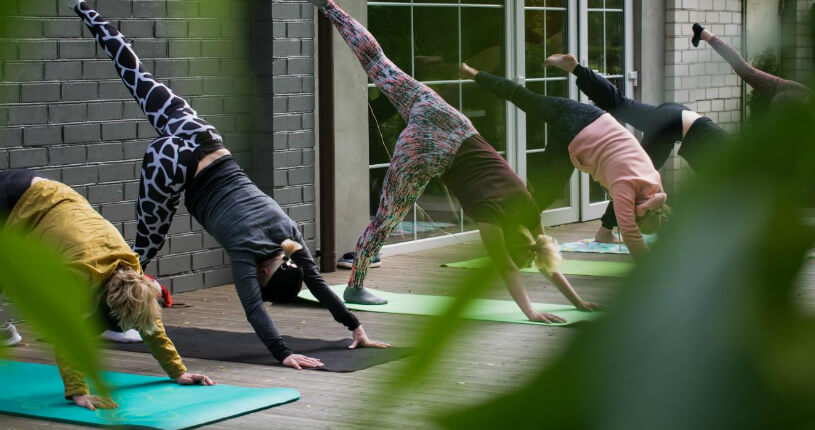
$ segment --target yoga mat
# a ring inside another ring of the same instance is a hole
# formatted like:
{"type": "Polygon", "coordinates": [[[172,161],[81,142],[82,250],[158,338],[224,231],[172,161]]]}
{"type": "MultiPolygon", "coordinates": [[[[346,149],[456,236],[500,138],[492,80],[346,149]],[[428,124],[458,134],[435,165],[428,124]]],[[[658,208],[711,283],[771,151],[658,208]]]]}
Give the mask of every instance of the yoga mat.
{"type": "MultiPolygon", "coordinates": [[[[601,312],[582,312],[569,305],[562,305],[533,303],[534,308],[540,312],[549,312],[566,319],[566,323],[547,324],[538,322],[529,321],[518,307],[514,301],[486,299],[476,299],[471,301],[463,314],[463,318],[473,320],[559,326],[564,326],[589,321],[601,315],[601,312]]],[[[345,303],[349,309],[363,311],[431,316],[441,315],[454,299],[453,297],[428,295],[394,293],[375,289],[374,294],[389,301],[384,305],[364,305],[345,303]]],[[[305,288],[298,297],[317,303],[317,299],[305,288]]],[[[335,285],[331,287],[341,298],[345,285],[335,285]]]]}
{"type": "MultiPolygon", "coordinates": [[[[563,252],[588,253],[611,254],[630,254],[625,244],[621,243],[618,244],[604,243],[597,242],[593,239],[584,239],[572,242],[560,243],[560,250],[563,252]]],[[[657,241],[657,235],[643,235],[645,241],[649,246],[657,241]]]]}
{"type": "MultiPolygon", "coordinates": [[[[602,277],[626,277],[634,267],[633,263],[585,260],[563,260],[559,269],[562,274],[569,275],[578,275],[602,277]]],[[[442,267],[463,268],[473,269],[483,267],[490,264],[489,257],[484,257],[475,259],[441,265],[442,267]]],[[[537,273],[537,269],[530,267],[520,269],[524,272],[528,272],[537,273]]]]}
{"type": "Polygon", "coordinates": [[[103,376],[113,389],[112,397],[119,405],[117,409],[91,411],[77,406],[64,399],[64,389],[57,367],[49,365],[0,360],[0,413],[88,425],[164,429],[184,429],[214,422],[298,400],[300,396],[299,391],[289,388],[248,388],[219,384],[212,386],[180,386],[166,377],[156,377],[104,371],[103,376]]]}
{"type": "MultiPolygon", "coordinates": [[[[182,357],[265,365],[283,366],[271,354],[254,332],[234,332],[185,327],[167,326],[166,331],[182,357]]],[[[320,359],[326,365],[318,370],[337,372],[353,372],[404,358],[412,353],[412,348],[393,347],[386,349],[368,348],[346,349],[353,341],[349,338],[332,341],[316,339],[306,339],[281,336],[291,350],[297,353],[320,359]]],[[[125,351],[148,353],[146,345],[142,343],[123,344],[119,343],[106,343],[107,348],[125,351]]]]}

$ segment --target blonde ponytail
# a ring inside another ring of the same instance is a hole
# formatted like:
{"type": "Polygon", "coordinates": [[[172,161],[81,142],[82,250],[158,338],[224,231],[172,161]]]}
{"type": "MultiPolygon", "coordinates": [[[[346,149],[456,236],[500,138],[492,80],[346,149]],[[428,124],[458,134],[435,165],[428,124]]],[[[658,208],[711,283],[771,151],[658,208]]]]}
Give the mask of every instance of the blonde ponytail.
{"type": "Polygon", "coordinates": [[[539,271],[541,270],[545,270],[549,273],[556,272],[562,261],[562,258],[559,249],[558,242],[550,236],[543,234],[539,234],[530,245],[531,248],[534,255],[534,262],[539,271]]]}
{"type": "Polygon", "coordinates": [[[296,252],[302,249],[302,245],[299,243],[290,239],[285,239],[280,245],[282,249],[284,254],[287,258],[296,252]]]}
{"type": "Polygon", "coordinates": [[[106,302],[112,313],[112,316],[118,320],[121,328],[125,330],[133,328],[146,334],[152,334],[157,328],[157,321],[160,317],[161,313],[158,301],[159,291],[151,280],[130,267],[122,266],[117,269],[105,284],[106,302]]]}

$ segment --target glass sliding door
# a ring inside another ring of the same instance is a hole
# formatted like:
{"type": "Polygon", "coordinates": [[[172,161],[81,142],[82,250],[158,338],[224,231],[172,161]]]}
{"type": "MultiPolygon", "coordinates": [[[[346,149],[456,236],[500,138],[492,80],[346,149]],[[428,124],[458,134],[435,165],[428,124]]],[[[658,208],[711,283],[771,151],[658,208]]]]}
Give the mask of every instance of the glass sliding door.
{"type": "MultiPolygon", "coordinates": [[[[368,2],[368,27],[381,44],[385,52],[402,70],[426,84],[452,105],[468,116],[479,131],[503,156],[507,150],[507,113],[505,104],[473,83],[461,80],[457,72],[462,60],[479,69],[501,76],[506,76],[507,25],[503,0],[479,0],[445,1],[431,0],[422,2],[382,1],[368,2]]],[[[390,244],[474,230],[475,224],[464,217],[461,208],[438,179],[433,179],[409,214],[391,234],[386,243],[390,244]]],[[[391,104],[373,84],[369,83],[369,93],[370,216],[374,215],[379,203],[382,185],[398,136],[405,124],[391,104]]]]}
{"type": "MultiPolygon", "coordinates": [[[[580,63],[603,75],[627,95],[633,94],[633,83],[628,77],[633,68],[633,59],[631,55],[633,41],[631,28],[632,16],[631,0],[581,0],[580,63]]],[[[606,190],[586,174],[581,174],[580,182],[581,196],[581,217],[583,221],[599,218],[605,210],[608,200],[606,190]]],[[[581,101],[589,102],[587,98],[581,94],[581,101]]]]}

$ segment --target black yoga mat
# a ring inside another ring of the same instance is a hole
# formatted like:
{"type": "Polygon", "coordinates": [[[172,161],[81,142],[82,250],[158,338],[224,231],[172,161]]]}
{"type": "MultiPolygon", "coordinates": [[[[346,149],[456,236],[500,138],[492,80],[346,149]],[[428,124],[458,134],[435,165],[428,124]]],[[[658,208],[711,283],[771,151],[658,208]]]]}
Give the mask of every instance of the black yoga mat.
{"type": "MultiPolygon", "coordinates": [[[[180,355],[184,357],[252,364],[282,366],[271,354],[255,333],[222,331],[206,329],[168,326],[165,331],[175,345],[180,355]]],[[[412,348],[393,347],[386,349],[367,348],[347,349],[351,342],[350,338],[331,341],[316,339],[308,339],[283,336],[284,340],[291,350],[297,353],[320,359],[325,364],[320,370],[335,372],[353,372],[400,359],[412,354],[412,348]]],[[[119,343],[107,342],[104,347],[124,351],[148,353],[147,346],[143,343],[119,343]]]]}

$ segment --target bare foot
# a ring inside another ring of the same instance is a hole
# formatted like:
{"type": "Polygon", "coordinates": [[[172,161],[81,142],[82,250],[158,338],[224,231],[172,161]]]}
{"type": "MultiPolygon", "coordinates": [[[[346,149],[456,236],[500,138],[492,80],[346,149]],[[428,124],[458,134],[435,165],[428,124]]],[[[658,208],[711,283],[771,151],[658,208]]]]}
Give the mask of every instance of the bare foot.
{"type": "Polygon", "coordinates": [[[565,71],[571,74],[578,64],[578,62],[575,56],[571,54],[553,54],[546,59],[544,63],[544,67],[551,66],[565,71]]]}
{"type": "Polygon", "coordinates": [[[599,243],[619,243],[618,238],[614,234],[612,229],[608,229],[601,226],[597,232],[595,236],[595,241],[599,243]]]}
{"type": "Polygon", "coordinates": [[[465,63],[462,63],[459,72],[462,77],[466,79],[475,79],[476,75],[480,72],[479,71],[465,63]]]}

